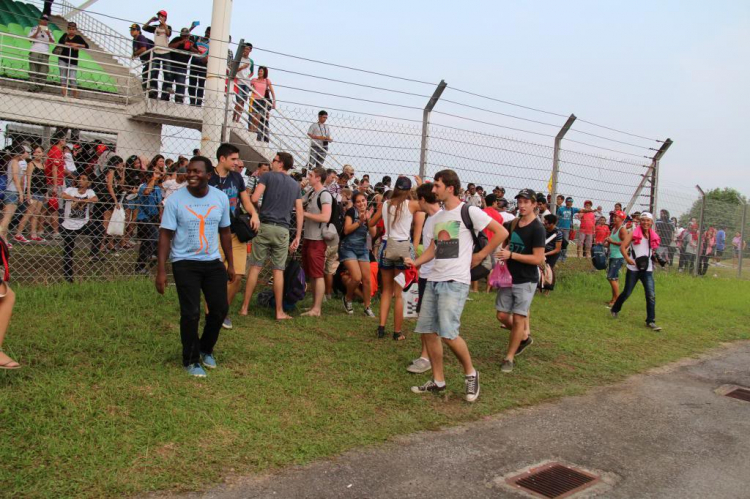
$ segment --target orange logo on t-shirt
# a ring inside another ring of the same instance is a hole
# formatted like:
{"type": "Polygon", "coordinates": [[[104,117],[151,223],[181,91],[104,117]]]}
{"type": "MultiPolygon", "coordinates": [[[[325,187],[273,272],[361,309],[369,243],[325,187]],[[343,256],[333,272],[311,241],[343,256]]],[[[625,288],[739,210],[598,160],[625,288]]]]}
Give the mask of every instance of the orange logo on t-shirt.
{"type": "Polygon", "coordinates": [[[185,208],[199,220],[199,238],[200,246],[196,253],[203,251],[205,240],[205,253],[208,254],[208,250],[209,246],[207,238],[205,232],[205,227],[206,219],[209,214],[216,206],[209,207],[207,211],[204,215],[200,215],[192,210],[185,204],[185,208]]]}

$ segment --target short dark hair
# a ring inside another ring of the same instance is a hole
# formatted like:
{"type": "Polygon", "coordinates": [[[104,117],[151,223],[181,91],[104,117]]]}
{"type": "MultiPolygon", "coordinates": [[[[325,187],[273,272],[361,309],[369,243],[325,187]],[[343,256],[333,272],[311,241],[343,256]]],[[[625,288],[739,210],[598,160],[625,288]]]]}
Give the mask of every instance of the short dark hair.
{"type": "Polygon", "coordinates": [[[318,113],[319,118],[321,116],[326,116],[328,115],[327,111],[323,110],[320,110],[318,113]]]}
{"type": "Polygon", "coordinates": [[[281,161],[283,165],[284,171],[288,171],[292,169],[294,165],[294,160],[291,154],[284,152],[277,152],[277,155],[281,161]]]}
{"type": "Polygon", "coordinates": [[[392,180],[391,177],[386,175],[386,176],[383,177],[381,183],[385,185],[390,184],[392,180]]]}
{"type": "Polygon", "coordinates": [[[270,163],[266,162],[259,162],[257,166],[257,168],[260,168],[264,166],[268,166],[270,170],[270,163]]]}
{"type": "Polygon", "coordinates": [[[65,129],[60,129],[62,130],[57,130],[53,135],[51,139],[51,143],[55,144],[67,138],[67,130],[65,129]]]}
{"type": "Polygon", "coordinates": [[[120,156],[114,155],[109,158],[106,165],[114,167],[122,163],[124,163],[124,161],[120,156]]]}
{"type": "Polygon", "coordinates": [[[204,165],[205,172],[207,173],[213,170],[213,166],[211,160],[208,158],[204,156],[196,155],[190,159],[189,164],[195,162],[202,162],[204,165]]]}
{"type": "Polygon", "coordinates": [[[433,204],[437,203],[437,199],[432,189],[433,185],[430,183],[425,182],[417,188],[416,193],[418,200],[424,199],[425,203],[433,204]]]}
{"type": "Polygon", "coordinates": [[[221,157],[225,157],[226,158],[231,155],[239,152],[238,148],[232,144],[228,143],[222,143],[218,148],[216,154],[216,159],[220,161],[221,157]]]}
{"type": "Polygon", "coordinates": [[[547,223],[552,224],[556,224],[558,220],[557,216],[552,214],[549,214],[544,216],[544,219],[547,223]]]}
{"type": "Polygon", "coordinates": [[[564,201],[565,197],[565,196],[561,194],[558,194],[556,197],[556,199],[563,199],[564,201]]]}
{"type": "Polygon", "coordinates": [[[336,170],[331,168],[326,169],[326,175],[336,174],[338,177],[338,174],[336,170]]]}
{"type": "Polygon", "coordinates": [[[485,197],[485,202],[488,207],[492,206],[495,202],[499,199],[497,195],[493,194],[490,194],[485,197]]]}
{"type": "Polygon", "coordinates": [[[195,148],[193,151],[193,156],[198,156],[200,151],[200,149],[199,148],[195,148]]]}
{"type": "Polygon", "coordinates": [[[468,183],[467,185],[467,189],[469,189],[473,187],[476,187],[474,183],[468,183]]]}
{"type": "Polygon", "coordinates": [[[440,171],[436,173],[434,177],[435,181],[440,180],[447,187],[453,187],[454,195],[458,196],[461,187],[461,183],[459,178],[456,172],[450,169],[446,169],[440,171]]]}

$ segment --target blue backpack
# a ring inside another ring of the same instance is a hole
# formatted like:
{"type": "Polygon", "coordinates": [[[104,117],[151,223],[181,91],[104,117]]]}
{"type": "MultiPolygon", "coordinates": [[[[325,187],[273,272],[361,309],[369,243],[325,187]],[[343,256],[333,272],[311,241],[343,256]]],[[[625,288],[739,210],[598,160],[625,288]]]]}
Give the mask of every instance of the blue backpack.
{"type": "Polygon", "coordinates": [[[604,246],[601,244],[597,244],[592,247],[592,263],[596,270],[605,270],[607,267],[607,257],[604,246]]]}

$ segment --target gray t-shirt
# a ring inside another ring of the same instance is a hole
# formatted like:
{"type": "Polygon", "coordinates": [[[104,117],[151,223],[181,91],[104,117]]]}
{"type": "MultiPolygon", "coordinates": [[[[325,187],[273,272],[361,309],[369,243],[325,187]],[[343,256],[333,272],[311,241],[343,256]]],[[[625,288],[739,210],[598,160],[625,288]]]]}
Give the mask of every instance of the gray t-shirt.
{"type": "MultiPolygon", "coordinates": [[[[323,205],[332,203],[332,194],[326,189],[324,188],[317,192],[311,190],[309,194],[306,198],[306,212],[313,214],[320,214],[321,210],[318,206],[318,197],[320,197],[321,209],[323,205]]],[[[304,225],[304,239],[313,240],[323,240],[322,231],[324,224],[306,219],[304,225]]]]}
{"type": "Polygon", "coordinates": [[[291,216],[296,200],[301,198],[301,190],[299,184],[287,174],[279,172],[267,172],[260,177],[258,183],[265,186],[265,190],[263,196],[263,202],[260,208],[259,216],[261,223],[271,223],[289,227],[291,216]]]}
{"type": "MultiPolygon", "coordinates": [[[[311,124],[308,130],[308,134],[319,136],[331,137],[329,128],[327,124],[322,124],[317,122],[312,124],[311,124]]],[[[326,142],[316,139],[311,139],[312,143],[319,148],[323,149],[327,149],[328,146],[326,142]]]]}

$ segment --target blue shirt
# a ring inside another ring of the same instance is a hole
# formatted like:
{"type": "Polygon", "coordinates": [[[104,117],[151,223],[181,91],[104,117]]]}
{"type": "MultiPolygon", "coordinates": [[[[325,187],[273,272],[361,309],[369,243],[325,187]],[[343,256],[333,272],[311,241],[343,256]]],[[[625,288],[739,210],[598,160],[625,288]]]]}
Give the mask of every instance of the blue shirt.
{"type": "Polygon", "coordinates": [[[716,249],[720,251],[722,251],[725,249],[726,239],[725,231],[723,230],[719,230],[716,235],[715,237],[716,245],[716,249]]]}
{"type": "Polygon", "coordinates": [[[560,206],[557,211],[558,220],[557,227],[561,229],[570,229],[572,225],[572,221],[575,214],[579,213],[579,209],[574,207],[560,206]]]}
{"type": "Polygon", "coordinates": [[[159,217],[159,207],[162,200],[162,193],[161,188],[155,185],[153,189],[149,195],[145,195],[144,192],[147,187],[147,183],[143,183],[139,188],[136,203],[138,210],[137,221],[145,221],[152,220],[159,217]]]}
{"type": "Polygon", "coordinates": [[[166,200],[160,228],[176,231],[171,246],[171,258],[172,262],[181,260],[210,261],[220,259],[219,246],[219,228],[224,228],[230,226],[229,203],[227,196],[217,189],[209,186],[206,196],[199,198],[192,195],[187,188],[179,189],[166,200]]]}

